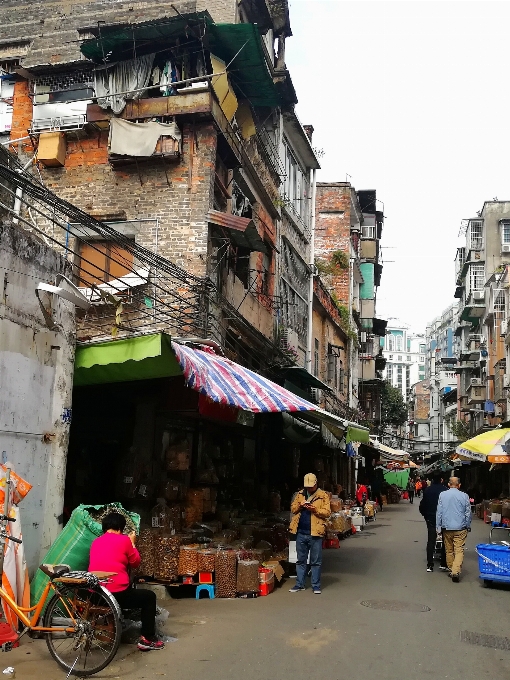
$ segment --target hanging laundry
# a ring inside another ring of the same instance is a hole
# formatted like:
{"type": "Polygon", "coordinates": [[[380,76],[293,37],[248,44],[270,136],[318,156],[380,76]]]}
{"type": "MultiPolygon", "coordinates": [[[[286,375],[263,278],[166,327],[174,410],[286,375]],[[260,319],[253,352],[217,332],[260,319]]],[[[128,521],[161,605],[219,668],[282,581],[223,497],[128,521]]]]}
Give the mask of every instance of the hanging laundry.
{"type": "Polygon", "coordinates": [[[121,119],[115,118],[110,119],[109,146],[109,153],[134,157],[148,157],[153,155],[160,137],[171,137],[177,141],[180,147],[182,136],[177,124],[173,122],[168,124],[161,123],[153,121],[145,123],[135,123],[121,119]]]}
{"type": "Polygon", "coordinates": [[[128,99],[140,99],[145,93],[144,88],[148,86],[150,80],[155,54],[149,54],[135,59],[124,61],[94,70],[95,92],[98,105],[103,109],[111,108],[114,113],[118,114],[122,112],[128,99]]]}

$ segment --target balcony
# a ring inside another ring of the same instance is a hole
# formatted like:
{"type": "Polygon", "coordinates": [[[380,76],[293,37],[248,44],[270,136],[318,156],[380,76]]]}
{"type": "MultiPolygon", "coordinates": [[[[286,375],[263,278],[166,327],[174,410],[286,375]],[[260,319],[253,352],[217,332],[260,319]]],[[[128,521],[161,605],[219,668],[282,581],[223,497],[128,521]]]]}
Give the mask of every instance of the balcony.
{"type": "Polygon", "coordinates": [[[469,295],[469,296],[460,316],[460,321],[468,321],[472,323],[478,323],[485,313],[486,309],[485,296],[485,290],[472,290],[469,295]]]}
{"type": "Polygon", "coordinates": [[[480,379],[473,378],[470,383],[467,389],[467,401],[468,405],[481,404],[485,402],[487,397],[487,390],[485,386],[480,379]]]}
{"type": "MultiPolygon", "coordinates": [[[[125,108],[118,117],[127,120],[137,120],[150,119],[155,117],[194,116],[209,117],[213,115],[214,103],[212,92],[208,90],[199,92],[190,92],[168,97],[161,97],[132,100],[127,101],[125,108]]],[[[106,127],[110,118],[115,117],[110,109],[104,110],[96,104],[88,104],[86,114],[87,122],[97,124],[104,123],[100,127],[106,127]]]]}

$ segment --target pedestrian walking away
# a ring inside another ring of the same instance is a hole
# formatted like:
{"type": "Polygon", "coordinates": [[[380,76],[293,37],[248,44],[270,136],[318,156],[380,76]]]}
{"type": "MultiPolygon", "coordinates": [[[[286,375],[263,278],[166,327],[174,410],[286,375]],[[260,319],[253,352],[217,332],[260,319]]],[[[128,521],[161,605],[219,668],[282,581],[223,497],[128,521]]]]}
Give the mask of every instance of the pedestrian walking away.
{"type": "Polygon", "coordinates": [[[364,507],[367,499],[368,499],[368,490],[365,484],[361,483],[357,484],[356,493],[356,499],[358,507],[364,507]]]}
{"type": "Polygon", "coordinates": [[[330,502],[328,494],[318,487],[317,477],[310,472],[304,476],[304,488],[297,493],[291,505],[292,518],[289,529],[291,534],[296,534],[296,549],[297,553],[296,572],[297,577],[295,586],[289,590],[293,593],[305,590],[305,584],[308,558],[310,554],[311,579],[313,594],[321,594],[322,542],[326,532],[326,521],[331,513],[330,502]]]}
{"type": "Polygon", "coordinates": [[[409,500],[410,504],[413,504],[414,499],[415,489],[413,480],[410,479],[408,482],[406,490],[407,490],[409,496],[409,500]]]}
{"type": "Polygon", "coordinates": [[[439,495],[436,518],[436,527],[438,531],[442,530],[443,539],[446,551],[446,561],[453,582],[459,582],[464,556],[464,548],[467,534],[471,529],[471,522],[472,516],[469,496],[460,490],[460,480],[456,477],[451,477],[448,484],[449,489],[439,495]]]}
{"type": "MultiPolygon", "coordinates": [[[[426,522],[427,530],[427,544],[426,548],[427,568],[427,572],[432,572],[434,565],[434,553],[437,536],[436,523],[437,508],[440,494],[444,491],[447,491],[447,487],[443,483],[442,476],[438,474],[433,477],[431,486],[424,488],[423,497],[420,502],[419,510],[426,522]]],[[[447,567],[444,540],[442,540],[440,570],[446,571],[447,567]]]]}
{"type": "Polygon", "coordinates": [[[422,483],[420,479],[418,479],[415,483],[415,487],[416,497],[420,499],[422,487],[422,483]]]}

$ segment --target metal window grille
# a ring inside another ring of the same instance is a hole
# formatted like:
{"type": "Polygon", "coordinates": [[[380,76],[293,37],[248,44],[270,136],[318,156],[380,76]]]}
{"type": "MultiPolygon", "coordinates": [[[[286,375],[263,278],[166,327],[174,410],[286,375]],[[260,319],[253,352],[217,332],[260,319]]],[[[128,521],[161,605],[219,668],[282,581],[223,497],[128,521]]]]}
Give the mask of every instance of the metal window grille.
{"type": "Polygon", "coordinates": [[[503,222],[502,225],[502,230],[501,234],[502,238],[502,244],[510,244],[510,222],[503,222]]]}
{"type": "Polygon", "coordinates": [[[316,337],[315,339],[314,346],[314,375],[319,378],[319,341],[316,337]]]}
{"type": "Polygon", "coordinates": [[[483,221],[471,221],[469,229],[469,246],[471,250],[481,250],[483,246],[483,221]]]}
{"type": "Polygon", "coordinates": [[[469,286],[470,292],[475,291],[479,291],[483,290],[484,286],[484,271],[485,269],[483,264],[475,264],[470,266],[469,273],[469,286]]]}

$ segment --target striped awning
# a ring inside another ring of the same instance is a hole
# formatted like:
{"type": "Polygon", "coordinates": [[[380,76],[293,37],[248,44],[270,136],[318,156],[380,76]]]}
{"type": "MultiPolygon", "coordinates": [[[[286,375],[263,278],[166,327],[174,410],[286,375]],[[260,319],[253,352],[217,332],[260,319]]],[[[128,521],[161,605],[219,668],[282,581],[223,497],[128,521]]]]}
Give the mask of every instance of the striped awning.
{"type": "Polygon", "coordinates": [[[397,450],[385,445],[378,441],[372,440],[372,443],[376,449],[380,452],[380,457],[381,461],[385,461],[406,462],[409,460],[409,454],[406,452],[401,450],[397,450]]]}
{"type": "Polygon", "coordinates": [[[225,404],[255,413],[317,411],[317,406],[297,396],[284,388],[252,371],[226,358],[204,350],[195,349],[172,341],[172,347],[189,387],[205,395],[215,402],[225,404]]]}

